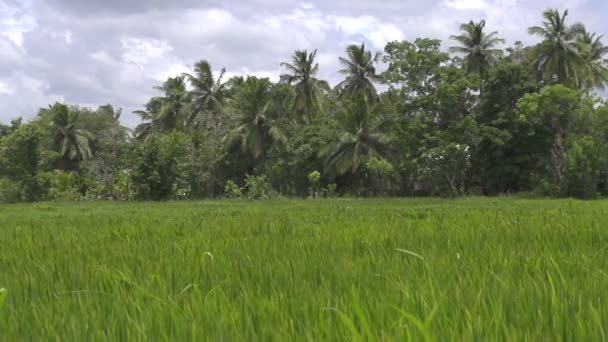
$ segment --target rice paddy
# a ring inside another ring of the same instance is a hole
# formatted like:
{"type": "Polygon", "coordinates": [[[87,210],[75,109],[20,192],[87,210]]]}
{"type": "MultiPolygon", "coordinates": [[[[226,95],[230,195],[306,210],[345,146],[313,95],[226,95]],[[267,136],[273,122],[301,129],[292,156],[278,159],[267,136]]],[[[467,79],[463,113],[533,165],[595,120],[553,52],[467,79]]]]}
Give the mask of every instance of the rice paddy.
{"type": "Polygon", "coordinates": [[[599,341],[608,339],[608,201],[496,199],[348,200],[243,202],[239,201],[150,203],[55,203],[0,206],[0,290],[0,341],[101,341],[110,340],[133,341],[339,341],[502,340],[599,341]]]}

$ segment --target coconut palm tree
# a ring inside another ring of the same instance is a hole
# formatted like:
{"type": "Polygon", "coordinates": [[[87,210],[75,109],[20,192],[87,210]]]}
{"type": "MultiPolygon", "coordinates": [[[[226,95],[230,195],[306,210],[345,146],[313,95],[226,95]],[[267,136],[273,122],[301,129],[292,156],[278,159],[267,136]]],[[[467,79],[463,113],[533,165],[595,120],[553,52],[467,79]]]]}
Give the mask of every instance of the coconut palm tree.
{"type": "Polygon", "coordinates": [[[189,100],[184,76],[180,76],[175,78],[169,78],[162,86],[154,87],[154,89],[162,91],[164,96],[153,97],[146,105],[146,110],[142,111],[134,111],[134,114],[139,115],[144,122],[137,127],[135,131],[135,135],[137,139],[146,141],[150,139],[157,133],[167,133],[176,130],[185,130],[187,126],[187,116],[191,109],[191,104],[189,100]]]}
{"type": "Polygon", "coordinates": [[[587,90],[597,88],[604,89],[608,83],[608,64],[606,58],[608,51],[608,47],[604,46],[601,40],[603,36],[598,36],[594,33],[589,33],[582,24],[573,25],[573,29],[576,33],[579,53],[583,61],[579,74],[579,88],[587,90]]]}
{"type": "Polygon", "coordinates": [[[292,107],[293,111],[301,118],[305,118],[310,123],[313,117],[322,110],[320,97],[323,90],[328,90],[329,86],[327,82],[319,80],[315,77],[319,70],[319,64],[314,62],[318,51],[309,52],[305,50],[297,50],[292,57],[292,64],[288,63],[281,63],[281,66],[287,69],[288,73],[281,76],[281,80],[290,85],[294,85],[294,97],[292,107]]]}
{"type": "Polygon", "coordinates": [[[548,83],[558,83],[571,86],[575,86],[579,85],[580,79],[579,72],[584,61],[579,52],[577,40],[577,30],[581,24],[576,24],[572,26],[566,25],[566,19],[568,15],[568,10],[561,13],[556,9],[548,9],[543,14],[544,20],[541,26],[535,26],[528,29],[529,34],[541,37],[544,40],[535,48],[535,59],[534,63],[537,71],[541,79],[548,83]]]}
{"type": "Polygon", "coordinates": [[[325,168],[327,174],[334,177],[344,175],[348,173],[354,174],[373,157],[387,157],[391,150],[389,146],[390,139],[380,128],[381,121],[375,113],[375,108],[369,108],[364,102],[364,98],[359,97],[351,104],[351,109],[339,118],[340,130],[336,135],[336,139],[326,148],[320,152],[320,156],[325,158],[325,168]]]}
{"type": "Polygon", "coordinates": [[[214,129],[219,128],[220,123],[219,114],[223,108],[226,96],[226,84],[222,82],[227,69],[222,69],[217,79],[215,78],[210,64],[205,59],[196,63],[194,67],[194,75],[186,73],[182,74],[190,83],[193,89],[187,93],[192,103],[192,111],[187,119],[187,123],[189,127],[207,126],[207,122],[213,122],[210,126],[214,129]]]}
{"type": "Polygon", "coordinates": [[[165,96],[160,98],[161,104],[159,114],[157,118],[160,122],[161,129],[165,132],[169,132],[175,130],[184,130],[187,125],[187,115],[191,109],[189,105],[187,94],[185,78],[184,76],[180,76],[173,78],[169,78],[161,87],[156,87],[154,88],[163,92],[165,96]]]}
{"type": "Polygon", "coordinates": [[[365,48],[365,44],[359,45],[349,45],[346,50],[347,58],[340,57],[340,62],[345,68],[339,71],[346,76],[345,80],[340,83],[337,87],[340,93],[340,98],[344,98],[353,99],[357,97],[362,97],[366,105],[374,104],[379,101],[379,97],[373,82],[379,82],[380,78],[376,73],[375,64],[379,62],[381,55],[380,53],[373,54],[365,48]]]}
{"type": "Polygon", "coordinates": [[[141,117],[142,123],[135,128],[134,136],[138,140],[146,142],[150,141],[155,135],[162,132],[163,130],[161,126],[161,120],[159,120],[162,103],[162,97],[153,97],[146,105],[146,110],[142,110],[134,111],[133,113],[141,117]]]}
{"type": "Polygon", "coordinates": [[[73,110],[63,104],[56,103],[48,108],[48,114],[51,120],[52,143],[55,151],[59,153],[59,167],[63,169],[74,169],[80,161],[88,160],[92,156],[91,143],[93,137],[91,133],[78,127],[78,122],[79,114],[77,110],[73,110]]]}
{"type": "Polygon", "coordinates": [[[496,37],[498,32],[494,31],[489,34],[485,32],[486,21],[482,20],[477,23],[471,21],[459,27],[463,34],[451,36],[451,39],[459,42],[461,46],[451,47],[449,52],[464,54],[464,67],[467,73],[475,73],[480,75],[484,80],[488,71],[492,65],[496,63],[502,54],[502,50],[494,48],[499,44],[504,43],[504,39],[496,37]]]}
{"type": "Polygon", "coordinates": [[[229,137],[229,146],[240,145],[242,151],[248,154],[255,160],[266,158],[267,152],[273,143],[286,143],[286,137],[282,129],[278,126],[277,121],[271,114],[268,109],[271,98],[272,83],[266,78],[249,77],[236,87],[235,92],[235,108],[238,113],[236,120],[237,127],[229,137]]]}

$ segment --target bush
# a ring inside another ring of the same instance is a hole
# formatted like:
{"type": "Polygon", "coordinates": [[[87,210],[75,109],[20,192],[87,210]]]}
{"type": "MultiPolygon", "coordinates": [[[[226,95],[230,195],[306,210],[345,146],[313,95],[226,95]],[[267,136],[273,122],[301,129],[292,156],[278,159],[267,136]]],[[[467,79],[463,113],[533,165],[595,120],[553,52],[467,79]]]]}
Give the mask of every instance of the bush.
{"type": "Polygon", "coordinates": [[[594,138],[586,136],[575,141],[566,153],[565,161],[566,175],[566,182],[565,187],[567,191],[568,195],[580,198],[595,198],[598,194],[598,188],[601,178],[601,171],[605,168],[606,164],[604,154],[594,138]]]}
{"type": "Polygon", "coordinates": [[[247,175],[245,180],[246,198],[252,200],[269,199],[275,195],[267,181],[264,175],[259,176],[247,175]]]}
{"type": "Polygon", "coordinates": [[[15,182],[7,179],[0,179],[0,202],[7,203],[15,203],[21,201],[21,194],[19,185],[15,182]]]}
{"type": "Polygon", "coordinates": [[[84,198],[81,192],[82,184],[82,180],[78,173],[66,171],[56,170],[56,171],[49,173],[51,187],[49,193],[51,200],[68,201],[75,201],[84,198]]]}
{"type": "Polygon", "coordinates": [[[226,198],[234,199],[241,198],[242,196],[242,188],[237,185],[234,181],[230,180],[229,180],[226,184],[224,188],[224,193],[226,198]]]}
{"type": "Polygon", "coordinates": [[[337,184],[333,183],[330,184],[329,183],[325,189],[323,189],[323,191],[324,197],[329,198],[333,198],[337,197],[337,184]]]}
{"type": "Polygon", "coordinates": [[[453,197],[465,195],[465,184],[467,172],[471,167],[469,146],[452,143],[445,143],[440,146],[435,148],[429,149],[422,155],[420,162],[420,166],[418,171],[422,178],[429,181],[432,185],[434,194],[442,196],[453,197]]]}
{"type": "Polygon", "coordinates": [[[317,198],[319,197],[320,187],[321,174],[317,171],[312,171],[308,176],[310,197],[313,198],[317,198]]]}

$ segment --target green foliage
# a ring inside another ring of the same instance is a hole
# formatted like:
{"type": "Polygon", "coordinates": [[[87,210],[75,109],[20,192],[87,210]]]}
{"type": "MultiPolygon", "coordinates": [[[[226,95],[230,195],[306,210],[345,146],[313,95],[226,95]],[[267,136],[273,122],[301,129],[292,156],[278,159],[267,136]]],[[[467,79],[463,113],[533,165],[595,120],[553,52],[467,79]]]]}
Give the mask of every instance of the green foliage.
{"type": "Polygon", "coordinates": [[[476,73],[485,78],[490,67],[497,62],[503,51],[496,49],[496,45],[506,42],[504,40],[496,37],[498,33],[496,31],[489,33],[485,32],[486,21],[482,20],[477,23],[471,21],[460,26],[462,34],[450,37],[461,45],[450,49],[451,52],[459,53],[464,55],[463,60],[464,67],[467,73],[476,73]]]}
{"type": "Polygon", "coordinates": [[[383,58],[383,62],[388,65],[387,69],[381,76],[384,82],[387,82],[391,88],[400,90],[405,95],[409,95],[412,97],[426,95],[433,91],[434,83],[434,78],[437,68],[449,61],[449,55],[441,50],[441,41],[434,39],[424,39],[418,38],[414,42],[404,41],[400,42],[396,41],[387,44],[383,58]]]}
{"type": "Polygon", "coordinates": [[[367,169],[378,173],[384,176],[389,176],[393,174],[394,174],[395,170],[392,164],[391,163],[384,159],[373,157],[366,164],[367,169]]]}
{"type": "Polygon", "coordinates": [[[320,193],[321,177],[321,173],[317,171],[312,171],[308,176],[309,187],[310,197],[315,198],[319,197],[320,193]]]}
{"type": "Polygon", "coordinates": [[[187,142],[188,137],[178,132],[174,132],[170,134],[155,137],[146,143],[141,143],[134,146],[133,157],[133,161],[134,168],[131,174],[135,187],[135,191],[138,198],[156,200],[166,200],[176,197],[179,185],[179,176],[177,172],[178,164],[177,160],[184,155],[184,146],[187,142]]]}
{"type": "Polygon", "coordinates": [[[528,135],[534,137],[533,143],[537,150],[536,157],[539,162],[537,169],[540,178],[547,177],[546,181],[563,190],[566,180],[565,160],[568,146],[567,144],[573,133],[570,129],[574,122],[580,117],[583,110],[583,103],[579,92],[561,85],[557,85],[543,88],[538,94],[527,94],[517,103],[517,110],[518,120],[528,128],[528,135]]]}
{"type": "Polygon", "coordinates": [[[245,179],[245,198],[252,200],[262,200],[271,198],[275,196],[274,192],[268,183],[265,175],[253,176],[255,175],[247,175],[245,179]]]}
{"type": "Polygon", "coordinates": [[[366,106],[370,106],[379,101],[379,97],[376,89],[373,83],[380,81],[380,77],[376,73],[376,69],[375,64],[379,62],[381,57],[381,53],[373,53],[365,48],[365,44],[358,45],[352,44],[346,48],[347,58],[340,57],[340,62],[344,68],[340,72],[347,78],[337,86],[341,98],[351,100],[355,98],[360,99],[360,103],[364,103],[366,106]]]}
{"type": "Polygon", "coordinates": [[[4,178],[8,181],[9,187],[5,194],[9,200],[28,201],[34,201],[44,199],[48,191],[48,185],[40,175],[43,170],[43,160],[41,150],[41,142],[43,138],[43,130],[37,125],[32,124],[28,125],[23,125],[10,134],[2,138],[0,142],[0,177],[4,178]],[[15,184],[19,189],[19,194],[15,196],[14,188],[15,184]]]}
{"type": "Polygon", "coordinates": [[[236,109],[240,112],[237,121],[237,127],[228,138],[230,145],[236,146],[240,146],[242,152],[247,154],[256,160],[265,158],[272,144],[276,143],[283,144],[287,142],[287,138],[276,117],[276,113],[269,111],[270,101],[272,93],[272,84],[268,78],[261,79],[254,77],[248,77],[245,81],[236,88],[236,109]]]}
{"type": "Polygon", "coordinates": [[[229,180],[226,184],[224,188],[224,194],[227,198],[234,199],[241,198],[242,196],[243,189],[236,184],[236,183],[231,180],[229,180]]]}
{"type": "Polygon", "coordinates": [[[594,138],[589,136],[583,136],[572,142],[565,156],[566,186],[568,195],[581,198],[593,198],[598,195],[599,185],[601,181],[602,173],[608,170],[608,161],[602,148],[594,138]]]}
{"type": "Polygon", "coordinates": [[[0,202],[5,203],[16,203],[20,201],[22,197],[21,196],[21,192],[19,183],[5,178],[0,178],[0,202]]]}
{"type": "Polygon", "coordinates": [[[422,177],[433,184],[433,189],[435,194],[443,196],[455,197],[465,194],[465,183],[468,172],[470,168],[470,148],[469,146],[452,143],[443,143],[438,147],[427,150],[423,153],[419,162],[420,166],[419,172],[422,177]]]}
{"type": "Polygon", "coordinates": [[[323,191],[324,197],[329,198],[333,198],[337,197],[337,184],[333,183],[329,183],[326,188],[323,189],[323,191]]]}
{"type": "Polygon", "coordinates": [[[73,201],[81,199],[83,197],[82,190],[83,187],[82,180],[77,172],[57,170],[51,174],[50,180],[51,186],[49,196],[51,200],[68,201],[73,201]]]}
{"type": "Polygon", "coordinates": [[[323,91],[329,90],[329,86],[327,82],[318,80],[316,76],[319,70],[319,64],[315,62],[317,51],[309,52],[305,50],[300,50],[295,52],[292,58],[292,63],[284,63],[280,64],[289,72],[281,76],[282,81],[290,85],[294,84],[291,109],[297,120],[308,122],[312,122],[313,118],[322,111],[321,98],[323,91]]]}
{"type": "Polygon", "coordinates": [[[42,118],[47,117],[50,121],[51,140],[54,151],[58,153],[58,168],[68,170],[73,170],[77,168],[79,162],[90,159],[92,156],[91,143],[93,139],[93,135],[87,130],[80,128],[80,124],[79,120],[80,114],[78,108],[71,108],[64,104],[56,103],[47,109],[43,109],[39,114],[42,118]]]}

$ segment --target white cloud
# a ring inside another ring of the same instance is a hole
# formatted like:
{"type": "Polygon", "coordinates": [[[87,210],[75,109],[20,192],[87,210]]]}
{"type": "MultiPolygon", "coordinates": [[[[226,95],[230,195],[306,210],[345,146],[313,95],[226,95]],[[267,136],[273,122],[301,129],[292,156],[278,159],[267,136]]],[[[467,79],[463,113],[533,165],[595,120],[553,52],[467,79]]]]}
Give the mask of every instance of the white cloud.
{"type": "Polygon", "coordinates": [[[163,71],[159,73],[155,76],[155,79],[161,82],[163,82],[169,78],[178,76],[184,73],[190,73],[192,68],[188,66],[184,63],[180,61],[176,61],[169,64],[167,68],[163,71]]]}
{"type": "Polygon", "coordinates": [[[457,10],[475,10],[484,9],[488,7],[488,3],[484,0],[448,0],[444,2],[446,7],[457,10]]]}
{"type": "Polygon", "coordinates": [[[136,64],[142,67],[146,64],[155,59],[159,59],[165,56],[169,52],[173,50],[172,46],[167,42],[163,40],[153,39],[148,39],[133,37],[128,37],[121,40],[122,47],[123,51],[122,58],[124,62],[136,64]]]}
{"type": "Polygon", "coordinates": [[[23,35],[26,33],[31,31],[37,27],[37,21],[33,16],[24,14],[22,12],[19,8],[11,6],[7,3],[0,0],[0,36],[4,36],[20,47],[23,45],[23,35]]]}
{"type": "Polygon", "coordinates": [[[8,84],[0,81],[0,94],[10,95],[14,94],[14,88],[8,84]]]}
{"type": "Polygon", "coordinates": [[[96,62],[105,64],[109,65],[117,62],[105,51],[97,51],[99,52],[90,53],[89,56],[96,62]]]}
{"type": "Polygon", "coordinates": [[[335,24],[348,38],[348,42],[354,42],[353,38],[360,36],[372,42],[375,47],[381,49],[385,46],[387,42],[404,39],[404,34],[398,26],[392,23],[386,23],[374,17],[370,16],[353,17],[335,16],[337,17],[329,17],[335,24]]]}
{"type": "Polygon", "coordinates": [[[399,41],[405,38],[403,33],[396,25],[392,24],[381,24],[374,30],[367,35],[367,38],[378,48],[383,49],[388,42],[395,41],[399,41]]]}
{"type": "Polygon", "coordinates": [[[349,35],[364,35],[374,30],[378,25],[378,20],[371,16],[352,17],[344,16],[333,16],[329,18],[335,23],[335,24],[344,34],[349,35]]]}

